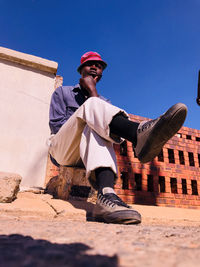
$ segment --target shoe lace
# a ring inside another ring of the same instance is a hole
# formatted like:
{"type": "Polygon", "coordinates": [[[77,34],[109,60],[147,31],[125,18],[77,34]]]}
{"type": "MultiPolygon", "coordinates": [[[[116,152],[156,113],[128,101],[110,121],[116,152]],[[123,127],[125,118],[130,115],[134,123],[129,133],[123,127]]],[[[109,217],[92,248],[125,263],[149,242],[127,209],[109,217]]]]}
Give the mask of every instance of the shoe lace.
{"type": "Polygon", "coordinates": [[[102,203],[110,206],[118,205],[119,206],[123,206],[129,208],[131,207],[129,206],[124,202],[115,194],[111,193],[108,193],[104,195],[100,195],[100,201],[102,201],[102,203]]]}
{"type": "Polygon", "coordinates": [[[147,122],[143,124],[141,128],[138,129],[138,132],[142,132],[147,129],[154,123],[156,119],[148,121],[147,122]]]}

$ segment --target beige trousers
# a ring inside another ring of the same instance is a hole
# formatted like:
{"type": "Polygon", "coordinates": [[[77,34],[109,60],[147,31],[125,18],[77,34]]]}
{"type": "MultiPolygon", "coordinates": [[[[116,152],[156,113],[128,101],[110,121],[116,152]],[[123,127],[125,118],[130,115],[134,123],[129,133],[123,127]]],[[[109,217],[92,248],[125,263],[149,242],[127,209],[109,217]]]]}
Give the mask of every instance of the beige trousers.
{"type": "Polygon", "coordinates": [[[95,189],[96,187],[94,170],[100,167],[110,167],[117,176],[117,169],[115,153],[113,147],[113,143],[119,143],[124,140],[116,136],[111,136],[110,133],[109,125],[112,119],[116,114],[121,113],[125,114],[128,118],[128,114],[123,110],[116,107],[97,97],[91,97],[85,101],[60,129],[57,134],[51,138],[50,153],[60,165],[73,166],[81,166],[82,163],[86,170],[86,175],[95,189]]]}

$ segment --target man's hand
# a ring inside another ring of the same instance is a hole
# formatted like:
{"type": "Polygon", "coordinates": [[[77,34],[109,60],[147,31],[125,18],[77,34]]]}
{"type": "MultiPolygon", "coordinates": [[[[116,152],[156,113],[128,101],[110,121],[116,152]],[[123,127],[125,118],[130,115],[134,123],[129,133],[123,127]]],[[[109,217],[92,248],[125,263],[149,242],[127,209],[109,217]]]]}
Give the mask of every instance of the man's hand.
{"type": "Polygon", "coordinates": [[[88,76],[80,78],[80,83],[81,87],[85,89],[88,93],[91,98],[93,96],[98,97],[98,94],[96,89],[96,85],[98,78],[98,76],[95,76],[94,78],[91,76],[88,76]]]}

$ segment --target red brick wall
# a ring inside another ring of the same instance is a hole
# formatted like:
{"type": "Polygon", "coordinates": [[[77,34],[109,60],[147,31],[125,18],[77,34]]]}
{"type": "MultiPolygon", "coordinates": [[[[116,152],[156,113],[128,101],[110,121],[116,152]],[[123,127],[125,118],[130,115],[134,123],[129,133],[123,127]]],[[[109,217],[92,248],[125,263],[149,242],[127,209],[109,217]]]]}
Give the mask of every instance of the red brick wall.
{"type": "MultiPolygon", "coordinates": [[[[126,142],[127,146],[127,155],[122,155],[122,144],[120,153],[120,145],[115,145],[115,149],[117,158],[118,169],[119,173],[117,182],[115,187],[116,191],[125,202],[132,203],[173,207],[196,208],[200,208],[200,131],[186,127],[182,127],[179,134],[170,139],[163,149],[163,155],[164,161],[159,161],[157,156],[152,162],[142,165],[134,155],[131,142],[126,142]],[[168,149],[174,154],[174,161],[172,156],[169,156],[168,149]],[[184,155],[184,162],[180,163],[180,158],[183,160],[184,155]],[[169,157],[170,158],[173,163],[169,163],[169,157]],[[190,153],[191,160],[189,160],[189,153],[190,153]]],[[[140,121],[147,118],[131,115],[131,119],[134,121],[140,121]]]]}

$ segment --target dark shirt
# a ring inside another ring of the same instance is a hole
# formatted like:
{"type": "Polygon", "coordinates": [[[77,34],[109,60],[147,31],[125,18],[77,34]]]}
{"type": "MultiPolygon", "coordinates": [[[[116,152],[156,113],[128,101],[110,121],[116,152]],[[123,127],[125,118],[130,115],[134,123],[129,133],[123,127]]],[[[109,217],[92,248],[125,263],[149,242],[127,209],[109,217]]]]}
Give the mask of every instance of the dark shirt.
{"type": "MultiPolygon", "coordinates": [[[[68,120],[73,113],[87,100],[86,96],[84,94],[81,89],[79,84],[78,84],[74,86],[62,86],[57,88],[54,92],[51,99],[50,110],[50,112],[49,117],[50,115],[49,125],[51,130],[51,134],[56,134],[64,123],[68,120]]],[[[110,103],[110,101],[106,99],[102,96],[98,96],[102,99],[110,103]]]]}

